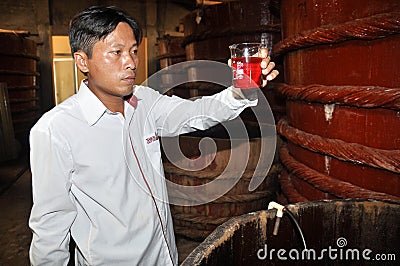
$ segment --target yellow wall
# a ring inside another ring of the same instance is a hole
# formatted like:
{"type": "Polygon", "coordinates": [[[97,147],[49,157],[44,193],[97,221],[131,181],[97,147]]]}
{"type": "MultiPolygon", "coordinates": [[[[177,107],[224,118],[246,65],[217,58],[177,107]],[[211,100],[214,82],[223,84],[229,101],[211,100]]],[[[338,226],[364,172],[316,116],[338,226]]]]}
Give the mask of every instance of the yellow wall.
{"type": "Polygon", "coordinates": [[[148,55],[147,48],[147,38],[143,38],[142,42],[138,48],[139,62],[139,66],[136,74],[136,78],[135,83],[139,85],[140,84],[144,82],[148,77],[148,60],[147,53],[148,55]]]}
{"type": "Polygon", "coordinates": [[[54,55],[62,55],[72,57],[70,48],[68,36],[52,36],[53,54],[54,55]]]}

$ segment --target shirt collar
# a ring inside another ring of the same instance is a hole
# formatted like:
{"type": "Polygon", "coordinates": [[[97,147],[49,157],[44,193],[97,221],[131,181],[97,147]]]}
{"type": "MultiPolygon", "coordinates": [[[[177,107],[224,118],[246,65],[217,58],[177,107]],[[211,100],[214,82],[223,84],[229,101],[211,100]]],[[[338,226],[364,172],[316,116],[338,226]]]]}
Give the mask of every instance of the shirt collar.
{"type": "Polygon", "coordinates": [[[83,114],[83,115],[90,126],[94,125],[103,115],[107,109],[105,106],[95,95],[88,87],[84,80],[83,82],[82,80],[79,90],[77,94],[77,100],[82,110],[83,114]]]}

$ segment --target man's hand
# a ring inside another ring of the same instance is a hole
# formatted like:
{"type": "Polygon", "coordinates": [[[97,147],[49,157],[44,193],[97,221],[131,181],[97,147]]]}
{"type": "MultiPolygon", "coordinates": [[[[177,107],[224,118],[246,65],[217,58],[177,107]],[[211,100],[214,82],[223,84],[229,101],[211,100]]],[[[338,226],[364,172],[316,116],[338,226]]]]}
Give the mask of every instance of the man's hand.
{"type": "MultiPolygon", "coordinates": [[[[279,71],[275,69],[275,63],[270,61],[272,60],[271,59],[269,55],[268,57],[268,49],[266,48],[261,48],[259,53],[258,53],[254,56],[258,56],[264,59],[262,61],[260,65],[262,69],[262,84],[261,86],[262,88],[266,86],[268,82],[274,79],[279,75],[279,71]]],[[[237,99],[247,99],[252,100],[257,99],[257,90],[253,89],[246,89],[242,90],[238,88],[233,88],[233,96],[237,99]]],[[[231,59],[228,60],[228,65],[232,68],[231,59]]]]}
{"type": "Polygon", "coordinates": [[[260,50],[260,54],[259,56],[263,58],[262,63],[261,61],[262,75],[262,87],[264,87],[267,85],[268,81],[270,81],[274,79],[279,75],[279,71],[275,69],[275,63],[270,61],[272,60],[271,59],[269,55],[268,57],[268,49],[266,48],[261,48],[260,50]]]}

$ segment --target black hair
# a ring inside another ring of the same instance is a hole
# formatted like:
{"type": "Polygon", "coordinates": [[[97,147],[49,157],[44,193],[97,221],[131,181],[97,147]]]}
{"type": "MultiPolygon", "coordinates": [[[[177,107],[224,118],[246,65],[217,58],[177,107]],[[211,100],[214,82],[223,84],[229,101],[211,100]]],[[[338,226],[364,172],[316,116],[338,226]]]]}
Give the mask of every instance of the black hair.
{"type": "Polygon", "coordinates": [[[73,17],[69,26],[69,38],[72,55],[76,52],[80,50],[84,51],[88,56],[90,58],[92,54],[92,50],[95,43],[107,37],[110,33],[114,31],[117,26],[120,22],[126,22],[132,29],[138,45],[141,43],[143,35],[142,30],[139,24],[135,19],[131,17],[123,10],[113,6],[107,7],[93,6],[82,11],[73,17]]]}

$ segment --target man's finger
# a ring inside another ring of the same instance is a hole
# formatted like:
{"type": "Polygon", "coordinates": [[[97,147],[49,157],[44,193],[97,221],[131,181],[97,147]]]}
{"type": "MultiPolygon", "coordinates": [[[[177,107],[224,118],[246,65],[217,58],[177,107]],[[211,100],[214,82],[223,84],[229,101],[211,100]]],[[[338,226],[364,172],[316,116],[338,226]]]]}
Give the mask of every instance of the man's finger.
{"type": "Polygon", "coordinates": [[[262,74],[264,75],[268,75],[268,73],[269,73],[274,69],[275,65],[275,63],[273,62],[269,62],[269,63],[266,68],[262,68],[262,74]]]}
{"type": "Polygon", "coordinates": [[[261,63],[261,68],[263,69],[267,68],[268,64],[270,63],[270,59],[271,59],[268,55],[265,59],[264,57],[261,63]]]}
{"type": "Polygon", "coordinates": [[[265,87],[267,85],[268,81],[270,81],[274,79],[279,75],[279,71],[278,70],[274,70],[266,76],[266,79],[263,79],[262,82],[262,87],[265,87]]]}
{"type": "Polygon", "coordinates": [[[259,57],[263,58],[267,58],[268,56],[268,49],[264,47],[262,47],[261,49],[260,47],[259,53],[259,57]]]}
{"type": "Polygon", "coordinates": [[[278,70],[274,70],[269,74],[268,74],[266,79],[269,81],[273,80],[274,79],[279,75],[279,71],[278,70]]]}

